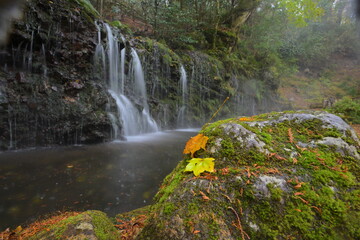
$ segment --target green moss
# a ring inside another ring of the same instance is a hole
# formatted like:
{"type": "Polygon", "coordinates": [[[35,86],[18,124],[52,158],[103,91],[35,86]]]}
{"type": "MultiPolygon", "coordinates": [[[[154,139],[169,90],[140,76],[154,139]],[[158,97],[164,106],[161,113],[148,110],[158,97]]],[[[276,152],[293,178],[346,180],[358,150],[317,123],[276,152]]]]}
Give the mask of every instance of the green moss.
{"type": "MultiPolygon", "coordinates": [[[[106,240],[119,239],[119,235],[113,224],[109,218],[107,217],[105,213],[98,211],[86,211],[86,212],[73,216],[61,221],[58,223],[49,227],[49,231],[45,230],[41,232],[30,238],[30,239],[34,240],[39,239],[66,239],[74,235],[79,234],[79,230],[76,228],[82,223],[90,223],[97,238],[101,240],[106,240]]],[[[90,229],[85,231],[91,231],[90,229]]]]}
{"type": "Polygon", "coordinates": [[[233,122],[237,122],[237,120],[233,118],[228,119],[222,120],[216,122],[204,125],[200,132],[206,136],[219,136],[224,131],[218,127],[221,125],[227,123],[233,122]]]}
{"type": "Polygon", "coordinates": [[[190,202],[192,203],[188,204],[187,209],[188,207],[188,212],[195,215],[199,213],[199,204],[194,202],[190,202]]]}
{"type": "MultiPolygon", "coordinates": [[[[238,214],[243,228],[252,239],[357,239],[360,231],[360,197],[359,185],[360,173],[359,162],[348,156],[343,156],[332,147],[322,145],[315,148],[308,147],[302,148],[297,145],[299,141],[307,144],[326,137],[345,137],[337,129],[323,128],[321,122],[315,119],[301,122],[287,121],[266,125],[262,127],[233,118],[209,124],[203,127],[202,133],[209,137],[208,148],[200,154],[215,158],[217,171],[209,176],[200,176],[201,180],[197,180],[192,184],[185,180],[187,184],[182,185],[177,179],[183,182],[186,177],[180,178],[174,173],[166,181],[170,191],[177,200],[169,198],[163,199],[163,207],[159,210],[181,216],[183,214],[190,236],[193,236],[194,225],[199,226],[201,233],[193,238],[205,239],[220,238],[225,235],[221,228],[222,224],[226,224],[230,232],[240,234],[239,229],[233,225],[237,222],[237,217],[233,211],[229,211],[229,207],[233,208],[238,214]],[[244,149],[242,144],[231,136],[227,135],[221,125],[225,123],[240,124],[257,135],[271,154],[267,155],[254,148],[244,149]],[[286,191],[274,184],[266,184],[270,194],[270,198],[262,195],[257,186],[258,178],[263,175],[280,175],[286,182],[286,191]],[[180,209],[174,209],[172,205],[166,205],[166,200],[170,200],[173,204],[183,200],[184,192],[187,192],[186,198],[194,198],[185,208],[185,213],[180,209]],[[201,189],[211,200],[204,200],[199,193],[201,189]],[[217,152],[208,152],[214,145],[218,148],[217,152]],[[175,179],[175,189],[170,183],[175,179]],[[191,194],[189,189],[184,189],[187,185],[191,186],[191,194]]],[[[261,120],[278,118],[277,114],[259,116],[261,120]]],[[[184,169],[186,161],[183,161],[177,171],[184,169]]],[[[164,213],[168,219],[172,216],[164,213]]],[[[167,221],[161,222],[165,226],[167,221]]],[[[253,119],[259,118],[255,115],[253,119]]]]}
{"type": "Polygon", "coordinates": [[[132,34],[132,32],[130,28],[130,27],[125,24],[121,23],[121,22],[117,20],[112,22],[111,21],[110,25],[119,29],[119,31],[120,29],[122,33],[127,34],[132,34]]]}
{"type": "Polygon", "coordinates": [[[186,161],[182,161],[174,170],[174,171],[165,178],[162,186],[161,187],[162,189],[156,194],[155,198],[159,204],[159,206],[166,201],[170,194],[174,193],[173,192],[178,186],[185,177],[185,176],[183,172],[185,168],[186,164],[186,161]]]}
{"type": "Polygon", "coordinates": [[[208,221],[209,238],[207,239],[216,240],[218,239],[218,237],[216,237],[218,232],[221,231],[220,226],[217,224],[216,219],[210,219],[209,223],[208,221]]]}
{"type": "Polygon", "coordinates": [[[170,65],[172,63],[172,59],[170,55],[166,54],[164,56],[163,54],[163,59],[165,63],[170,65]]]}
{"type": "Polygon", "coordinates": [[[260,132],[258,135],[259,139],[267,144],[271,144],[272,138],[271,134],[264,132],[260,132]]]}
{"type": "Polygon", "coordinates": [[[92,218],[92,222],[94,226],[94,231],[96,235],[99,239],[104,240],[118,239],[118,233],[116,229],[114,228],[113,224],[109,218],[107,217],[105,213],[98,211],[89,211],[85,213],[88,213],[92,218]]]}
{"type": "Polygon", "coordinates": [[[323,134],[324,137],[328,137],[341,138],[343,134],[340,133],[337,129],[333,128],[329,129],[327,129],[323,134]]]}
{"type": "Polygon", "coordinates": [[[163,206],[163,211],[165,215],[171,215],[176,208],[174,204],[165,202],[163,206]]]}
{"type": "MultiPolygon", "coordinates": [[[[343,140],[350,145],[355,145],[356,147],[357,143],[358,142],[353,141],[355,140],[349,136],[352,136],[351,132],[349,131],[351,130],[347,130],[345,136],[342,137],[343,140]]],[[[360,153],[358,150],[359,154],[360,154],[360,153]]]]}
{"type": "Polygon", "coordinates": [[[336,182],[338,184],[342,186],[350,186],[354,184],[354,176],[350,173],[341,173],[334,171],[323,169],[318,170],[314,171],[313,176],[315,181],[324,184],[328,184],[332,182],[336,182]]]}
{"type": "Polygon", "coordinates": [[[94,17],[99,19],[100,15],[98,12],[93,6],[89,0],[67,0],[70,1],[75,2],[83,7],[86,11],[88,13],[94,17]]]}
{"type": "Polygon", "coordinates": [[[221,142],[221,147],[220,154],[225,157],[231,157],[235,154],[234,145],[233,147],[233,142],[231,140],[227,139],[223,139],[221,142]]]}
{"type": "Polygon", "coordinates": [[[271,194],[271,199],[275,201],[280,201],[282,198],[283,190],[281,188],[273,186],[275,185],[273,184],[267,184],[267,187],[271,194]]]}

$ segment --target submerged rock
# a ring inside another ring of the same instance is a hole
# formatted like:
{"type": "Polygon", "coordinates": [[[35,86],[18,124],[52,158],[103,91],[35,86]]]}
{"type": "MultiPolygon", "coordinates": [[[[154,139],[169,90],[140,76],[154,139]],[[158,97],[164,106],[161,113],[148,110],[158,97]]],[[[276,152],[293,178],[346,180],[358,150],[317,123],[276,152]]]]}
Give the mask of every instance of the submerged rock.
{"type": "Polygon", "coordinates": [[[197,177],[184,170],[191,156],[187,156],[165,180],[155,198],[147,224],[136,239],[309,239],[358,239],[360,235],[360,151],[359,140],[352,128],[337,116],[324,112],[297,112],[293,113],[274,113],[245,118],[223,120],[203,127],[201,132],[209,138],[205,150],[196,151],[194,158],[215,158],[215,173],[203,173],[197,177]]]}

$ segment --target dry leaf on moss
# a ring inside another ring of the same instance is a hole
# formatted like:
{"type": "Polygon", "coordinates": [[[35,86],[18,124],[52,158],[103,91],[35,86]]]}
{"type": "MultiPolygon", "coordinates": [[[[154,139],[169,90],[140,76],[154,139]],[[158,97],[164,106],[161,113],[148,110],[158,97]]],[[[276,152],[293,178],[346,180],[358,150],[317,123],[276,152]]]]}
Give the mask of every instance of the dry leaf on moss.
{"type": "Polygon", "coordinates": [[[193,157],[195,152],[201,149],[203,149],[205,150],[206,145],[209,138],[203,135],[203,134],[199,134],[191,138],[190,139],[186,144],[185,148],[183,152],[185,154],[191,154],[191,157],[193,157]]]}

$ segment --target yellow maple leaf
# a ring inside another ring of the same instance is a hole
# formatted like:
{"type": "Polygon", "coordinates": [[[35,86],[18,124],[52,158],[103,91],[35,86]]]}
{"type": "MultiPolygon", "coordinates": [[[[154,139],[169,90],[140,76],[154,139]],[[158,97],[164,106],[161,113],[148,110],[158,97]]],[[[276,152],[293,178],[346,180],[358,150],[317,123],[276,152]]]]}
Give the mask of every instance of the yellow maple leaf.
{"type": "Polygon", "coordinates": [[[199,134],[193,137],[187,142],[183,152],[185,154],[191,154],[191,157],[193,157],[194,153],[199,150],[202,149],[206,150],[205,149],[206,145],[209,138],[203,135],[203,134],[199,134]]]}
{"type": "Polygon", "coordinates": [[[206,171],[209,172],[214,172],[214,158],[194,158],[190,160],[186,167],[184,171],[188,171],[193,172],[195,176],[199,176],[201,173],[206,171]]]}

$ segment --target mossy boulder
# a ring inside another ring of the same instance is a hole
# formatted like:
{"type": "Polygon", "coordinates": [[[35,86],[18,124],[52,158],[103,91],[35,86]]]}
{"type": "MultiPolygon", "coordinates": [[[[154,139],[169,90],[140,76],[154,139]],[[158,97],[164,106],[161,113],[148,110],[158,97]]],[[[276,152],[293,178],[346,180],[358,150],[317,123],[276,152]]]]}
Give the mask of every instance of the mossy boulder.
{"type": "Polygon", "coordinates": [[[206,149],[197,151],[193,157],[204,158],[215,158],[215,173],[203,173],[197,177],[184,170],[191,157],[187,154],[173,172],[166,178],[157,195],[147,223],[136,239],[348,239],[360,239],[360,233],[360,151],[359,140],[352,128],[339,117],[325,112],[297,112],[293,113],[275,113],[256,116],[228,119],[204,126],[201,132],[209,138],[206,145],[206,149]]]}
{"type": "MultiPolygon", "coordinates": [[[[51,224],[42,231],[37,232],[34,236],[26,237],[24,239],[38,240],[43,239],[70,239],[83,240],[87,239],[96,240],[111,240],[120,239],[120,233],[116,229],[111,221],[106,215],[105,213],[98,211],[87,211],[80,214],[66,218],[63,220],[51,225],[51,224]]],[[[23,230],[28,232],[28,229],[23,230]]],[[[22,235],[21,231],[19,234],[22,235]]]]}

